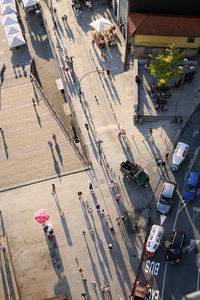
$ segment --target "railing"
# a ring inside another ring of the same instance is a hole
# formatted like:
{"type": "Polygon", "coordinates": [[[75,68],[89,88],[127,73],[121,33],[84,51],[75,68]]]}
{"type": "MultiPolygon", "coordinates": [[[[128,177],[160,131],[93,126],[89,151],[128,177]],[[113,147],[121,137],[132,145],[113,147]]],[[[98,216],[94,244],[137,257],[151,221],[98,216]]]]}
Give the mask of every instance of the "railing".
{"type": "MultiPolygon", "coordinates": [[[[60,119],[59,116],[52,105],[49,101],[43,90],[38,82],[32,73],[30,73],[30,78],[32,82],[35,86],[41,98],[44,102],[48,108],[50,112],[54,118],[57,122],[59,126],[63,132],[67,139],[71,144],[74,150],[75,150],[79,157],[85,165],[87,165],[89,164],[88,160],[85,159],[85,157],[80,150],[78,146],[64,124],[60,119]]],[[[31,62],[31,66],[34,62],[34,57],[31,62]]],[[[87,147],[85,147],[85,151],[87,152],[88,151],[87,147]]]]}
{"type": "MultiPolygon", "coordinates": [[[[82,151],[84,156],[84,160],[86,164],[87,165],[91,165],[91,162],[87,145],[86,144],[82,133],[79,125],[78,120],[69,92],[66,82],[63,72],[62,68],[60,66],[59,60],[55,50],[55,47],[51,37],[50,31],[49,31],[47,22],[44,16],[43,8],[41,4],[39,4],[42,18],[44,23],[45,27],[48,37],[50,45],[54,58],[59,76],[61,78],[63,85],[65,98],[69,105],[73,122],[76,132],[78,136],[82,151]]],[[[75,147],[79,148],[78,147],[77,144],[75,147]]]]}

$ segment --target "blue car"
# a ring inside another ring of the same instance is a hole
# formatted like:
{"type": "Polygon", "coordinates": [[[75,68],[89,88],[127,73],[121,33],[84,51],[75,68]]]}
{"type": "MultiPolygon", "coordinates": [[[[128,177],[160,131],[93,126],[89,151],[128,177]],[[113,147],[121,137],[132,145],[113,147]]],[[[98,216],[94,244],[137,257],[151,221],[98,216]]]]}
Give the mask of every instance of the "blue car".
{"type": "Polygon", "coordinates": [[[195,172],[191,172],[185,185],[183,195],[183,199],[186,200],[193,200],[195,197],[197,190],[199,178],[199,174],[195,172]]]}

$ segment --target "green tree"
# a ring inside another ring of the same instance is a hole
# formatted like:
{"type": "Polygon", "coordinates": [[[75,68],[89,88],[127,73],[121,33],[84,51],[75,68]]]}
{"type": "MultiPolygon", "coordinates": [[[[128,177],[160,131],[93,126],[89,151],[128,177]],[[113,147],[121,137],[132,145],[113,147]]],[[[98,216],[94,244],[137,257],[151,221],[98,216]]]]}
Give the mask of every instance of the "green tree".
{"type": "Polygon", "coordinates": [[[156,56],[150,54],[149,57],[155,61],[149,65],[151,75],[157,78],[158,82],[156,83],[159,85],[166,85],[169,81],[171,79],[179,77],[183,74],[184,70],[180,70],[178,66],[180,62],[182,62],[185,57],[185,52],[179,53],[181,52],[177,49],[176,49],[174,43],[164,50],[163,50],[156,56]]]}

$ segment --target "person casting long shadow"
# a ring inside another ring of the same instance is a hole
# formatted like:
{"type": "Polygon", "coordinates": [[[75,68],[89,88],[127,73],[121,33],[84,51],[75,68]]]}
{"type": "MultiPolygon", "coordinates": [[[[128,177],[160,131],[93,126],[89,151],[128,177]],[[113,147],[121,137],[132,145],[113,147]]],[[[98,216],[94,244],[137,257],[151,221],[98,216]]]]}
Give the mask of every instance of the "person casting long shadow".
{"type": "Polygon", "coordinates": [[[5,140],[4,131],[3,132],[2,128],[0,128],[0,132],[2,136],[3,142],[4,147],[5,151],[6,158],[8,159],[9,156],[8,151],[8,147],[5,140]]]}

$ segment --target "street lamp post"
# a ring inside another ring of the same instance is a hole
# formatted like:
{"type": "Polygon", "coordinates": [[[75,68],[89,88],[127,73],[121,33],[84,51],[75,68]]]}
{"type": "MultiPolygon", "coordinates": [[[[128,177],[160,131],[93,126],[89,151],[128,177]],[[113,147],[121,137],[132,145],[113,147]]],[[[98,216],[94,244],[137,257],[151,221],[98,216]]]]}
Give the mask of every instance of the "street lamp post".
{"type": "Polygon", "coordinates": [[[178,119],[177,116],[177,111],[180,98],[182,89],[184,82],[185,77],[186,69],[188,65],[188,60],[186,57],[184,60],[184,66],[179,66],[180,71],[181,70],[185,70],[184,71],[182,78],[180,87],[177,101],[175,109],[175,117],[176,123],[178,119]]]}
{"type": "Polygon", "coordinates": [[[80,85],[83,78],[92,73],[96,73],[96,71],[99,75],[100,72],[97,67],[96,70],[92,71],[89,72],[83,75],[80,79],[78,84],[79,98],[81,103],[82,98],[81,100],[81,97],[82,93],[81,86],[82,85],[80,85]]]}

